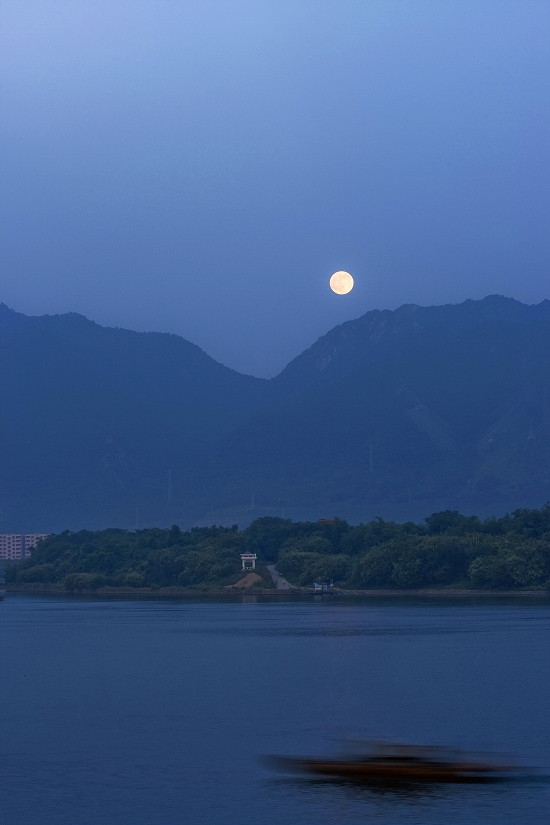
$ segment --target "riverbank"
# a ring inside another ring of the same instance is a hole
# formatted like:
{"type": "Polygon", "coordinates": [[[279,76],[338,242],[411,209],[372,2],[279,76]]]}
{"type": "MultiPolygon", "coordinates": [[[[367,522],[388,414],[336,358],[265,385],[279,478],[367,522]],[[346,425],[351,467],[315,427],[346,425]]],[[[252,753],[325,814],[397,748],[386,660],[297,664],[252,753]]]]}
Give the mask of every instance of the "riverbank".
{"type": "MultiPolygon", "coordinates": [[[[240,597],[244,596],[289,597],[320,596],[319,592],[311,588],[295,588],[283,590],[272,588],[253,587],[243,588],[230,587],[214,588],[143,588],[105,587],[92,590],[82,589],[70,591],[56,585],[8,585],[3,588],[9,593],[18,593],[67,596],[81,595],[86,596],[130,596],[138,598],[154,597],[179,598],[216,597],[240,597]]],[[[451,597],[490,597],[501,596],[550,598],[548,590],[491,590],[452,588],[431,589],[345,589],[335,588],[332,593],[326,594],[321,598],[382,596],[451,597]]]]}

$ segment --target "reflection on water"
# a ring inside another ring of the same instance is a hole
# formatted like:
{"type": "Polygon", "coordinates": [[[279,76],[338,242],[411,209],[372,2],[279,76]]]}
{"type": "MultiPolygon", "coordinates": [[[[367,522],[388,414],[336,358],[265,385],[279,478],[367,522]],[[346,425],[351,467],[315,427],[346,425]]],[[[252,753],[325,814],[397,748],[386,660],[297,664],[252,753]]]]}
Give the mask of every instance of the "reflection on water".
{"type": "Polygon", "coordinates": [[[329,794],[333,794],[337,791],[359,799],[369,800],[374,795],[396,800],[439,798],[445,798],[447,789],[439,783],[416,783],[396,782],[392,783],[384,782],[355,782],[348,779],[324,777],[326,778],[310,778],[277,780],[282,790],[287,786],[292,787],[295,792],[302,793],[307,796],[321,792],[329,794]]]}
{"type": "Polygon", "coordinates": [[[180,602],[10,596],[0,606],[4,701],[0,734],[0,769],[3,779],[2,817],[12,825],[51,823],[63,825],[115,822],[119,825],[231,823],[398,823],[540,823],[548,821],[549,725],[546,704],[548,685],[548,603],[519,600],[465,601],[378,599],[363,601],[272,599],[180,602]],[[258,762],[262,753],[326,755],[341,737],[386,739],[508,754],[531,772],[523,780],[487,786],[460,786],[432,784],[366,785],[341,779],[278,776],[258,762]]]}

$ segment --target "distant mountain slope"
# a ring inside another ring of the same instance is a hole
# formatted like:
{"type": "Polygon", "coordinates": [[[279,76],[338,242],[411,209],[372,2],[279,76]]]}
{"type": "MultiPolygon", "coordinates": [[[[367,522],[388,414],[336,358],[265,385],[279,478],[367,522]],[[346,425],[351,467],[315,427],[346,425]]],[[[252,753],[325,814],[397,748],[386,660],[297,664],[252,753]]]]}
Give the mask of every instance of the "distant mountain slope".
{"type": "Polygon", "coordinates": [[[135,506],[155,504],[156,518],[163,517],[161,502],[167,503],[170,469],[175,489],[192,456],[248,418],[261,397],[267,381],[242,375],[216,362],[195,345],[175,335],[104,328],[79,315],[27,317],[0,305],[0,383],[3,399],[0,410],[0,529],[29,529],[28,524],[43,524],[46,530],[85,523],[97,526],[135,519],[135,506]]]}
{"type": "Polygon", "coordinates": [[[411,517],[449,506],[474,512],[542,502],[548,495],[549,422],[549,338],[550,300],[533,307],[495,295],[480,301],[437,307],[404,306],[393,312],[371,312],[330,331],[296,359],[270,384],[271,407],[231,436],[212,459],[211,474],[225,482],[219,497],[225,501],[245,500],[250,488],[259,500],[285,498],[287,510],[311,512],[311,508],[353,518],[410,507],[411,517]]]}
{"type": "Polygon", "coordinates": [[[177,336],[104,328],[76,314],[29,318],[0,305],[0,378],[4,402],[0,406],[0,530],[61,530],[67,527],[133,526],[138,512],[140,525],[250,520],[262,513],[278,514],[280,499],[294,519],[336,515],[358,522],[377,515],[417,520],[437,510],[449,508],[483,515],[521,506],[538,507],[548,498],[548,459],[550,455],[549,328],[550,300],[533,307],[495,295],[482,300],[438,307],[404,306],[394,311],[374,311],[332,329],[270,381],[243,376],[219,364],[194,345],[177,336]],[[252,495],[258,509],[247,511],[252,495]]]}
{"type": "Polygon", "coordinates": [[[493,294],[480,301],[468,300],[461,304],[426,307],[405,304],[394,311],[371,311],[357,319],[343,323],[330,331],[297,357],[275,378],[273,383],[285,393],[303,390],[305,386],[339,379],[393,354],[398,355],[404,347],[421,346],[424,340],[429,348],[438,336],[456,337],[478,327],[501,325],[530,325],[550,320],[550,301],[546,300],[537,305],[525,305],[516,300],[493,294]]]}

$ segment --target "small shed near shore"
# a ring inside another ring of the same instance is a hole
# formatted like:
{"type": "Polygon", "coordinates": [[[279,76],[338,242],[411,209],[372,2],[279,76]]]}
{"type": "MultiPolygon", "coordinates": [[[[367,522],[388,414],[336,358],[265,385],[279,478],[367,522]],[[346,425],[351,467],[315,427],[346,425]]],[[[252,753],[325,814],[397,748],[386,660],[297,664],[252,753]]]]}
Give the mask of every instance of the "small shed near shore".
{"type": "Polygon", "coordinates": [[[334,584],[332,579],[327,579],[320,581],[315,581],[313,585],[315,592],[322,593],[332,593],[334,584]]]}

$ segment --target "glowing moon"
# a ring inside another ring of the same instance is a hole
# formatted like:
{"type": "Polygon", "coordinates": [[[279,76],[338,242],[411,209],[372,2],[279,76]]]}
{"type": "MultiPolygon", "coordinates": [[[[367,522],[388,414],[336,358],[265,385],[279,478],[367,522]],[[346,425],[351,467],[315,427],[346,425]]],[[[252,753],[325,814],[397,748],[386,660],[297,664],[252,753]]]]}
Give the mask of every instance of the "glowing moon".
{"type": "Polygon", "coordinates": [[[337,294],[343,295],[348,293],[354,288],[354,280],[350,273],[343,271],[336,271],[331,277],[329,283],[331,290],[337,294]]]}

